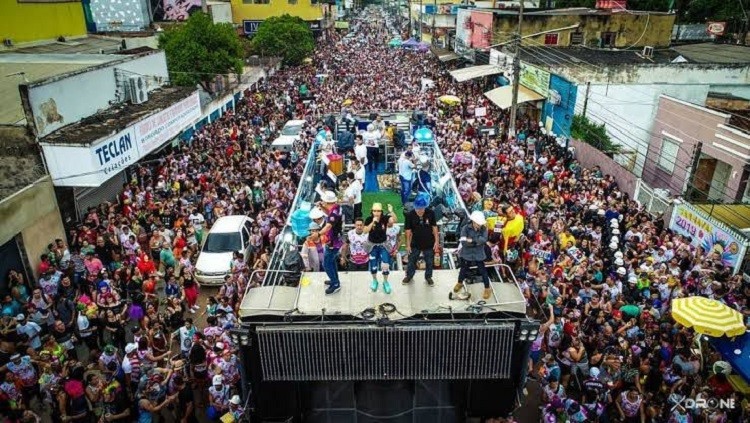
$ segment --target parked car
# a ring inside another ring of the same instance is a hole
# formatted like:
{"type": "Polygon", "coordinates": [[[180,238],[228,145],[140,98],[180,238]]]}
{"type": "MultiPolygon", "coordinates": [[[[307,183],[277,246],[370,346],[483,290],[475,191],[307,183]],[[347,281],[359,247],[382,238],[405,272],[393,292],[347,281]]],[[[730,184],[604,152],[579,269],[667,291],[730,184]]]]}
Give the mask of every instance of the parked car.
{"type": "Polygon", "coordinates": [[[252,219],[244,215],[223,216],[214,223],[204,241],[195,266],[195,277],[201,284],[210,285],[220,285],[224,283],[224,277],[231,273],[231,264],[234,252],[242,252],[246,260],[249,254],[252,219]]]}
{"type": "Polygon", "coordinates": [[[300,135],[306,122],[305,120],[290,120],[285,124],[281,130],[281,135],[272,142],[272,148],[276,150],[291,151],[296,140],[298,140],[300,135]]]}

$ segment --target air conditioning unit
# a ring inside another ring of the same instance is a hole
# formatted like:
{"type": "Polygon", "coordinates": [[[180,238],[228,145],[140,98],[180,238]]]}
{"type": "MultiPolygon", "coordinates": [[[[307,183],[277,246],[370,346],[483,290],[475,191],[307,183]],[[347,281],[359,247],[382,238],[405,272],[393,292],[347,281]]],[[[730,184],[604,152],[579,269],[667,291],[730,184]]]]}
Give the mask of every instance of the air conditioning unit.
{"type": "Polygon", "coordinates": [[[147,101],[148,99],[147,82],[145,76],[132,76],[128,78],[127,87],[127,92],[128,100],[133,104],[141,104],[147,101]]]}
{"type": "Polygon", "coordinates": [[[643,49],[642,55],[647,58],[652,58],[653,56],[654,48],[651,46],[645,46],[643,49]]]}

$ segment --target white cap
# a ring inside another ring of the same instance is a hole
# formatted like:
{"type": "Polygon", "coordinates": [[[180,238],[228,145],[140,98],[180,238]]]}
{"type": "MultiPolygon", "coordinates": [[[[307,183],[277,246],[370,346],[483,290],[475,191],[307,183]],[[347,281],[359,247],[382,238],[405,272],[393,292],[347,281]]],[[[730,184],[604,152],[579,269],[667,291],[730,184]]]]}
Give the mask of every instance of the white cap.
{"type": "Polygon", "coordinates": [[[618,248],[618,244],[616,243],[610,243],[609,245],[610,249],[615,250],[618,248]]]}
{"type": "Polygon", "coordinates": [[[225,347],[224,343],[220,342],[218,342],[215,344],[215,348],[218,349],[223,350],[225,347]]]}
{"type": "Polygon", "coordinates": [[[233,395],[229,402],[232,404],[236,405],[240,405],[241,401],[240,396],[238,395],[233,395]]]}
{"type": "Polygon", "coordinates": [[[320,208],[316,207],[310,211],[309,215],[310,219],[315,220],[319,219],[325,216],[325,214],[320,208]]]}
{"type": "Polygon", "coordinates": [[[597,212],[598,215],[601,216],[605,215],[605,210],[603,209],[599,209],[597,212]]]}
{"type": "Polygon", "coordinates": [[[621,258],[617,258],[615,261],[615,265],[619,266],[623,266],[624,264],[624,260],[621,258]]]}
{"type": "Polygon", "coordinates": [[[137,345],[134,343],[130,343],[125,346],[125,353],[128,354],[132,353],[133,352],[137,349],[137,345]]]}
{"type": "Polygon", "coordinates": [[[623,276],[627,273],[625,268],[623,267],[619,267],[617,270],[617,274],[623,276]]]}
{"type": "Polygon", "coordinates": [[[619,237],[615,236],[612,236],[610,242],[613,243],[619,243],[619,237]]]}
{"type": "Polygon", "coordinates": [[[611,222],[610,227],[613,228],[618,228],[619,226],[620,225],[616,222],[611,222]]]}
{"type": "Polygon", "coordinates": [[[470,216],[470,220],[475,223],[482,226],[486,224],[486,219],[484,213],[481,211],[476,210],[472,212],[470,216]]]}
{"type": "Polygon", "coordinates": [[[589,206],[589,210],[594,211],[598,209],[598,207],[594,204],[593,204],[589,206]]]}
{"type": "Polygon", "coordinates": [[[212,385],[216,386],[217,385],[222,385],[223,383],[223,378],[221,375],[217,375],[213,377],[212,381],[212,385]]]}
{"type": "Polygon", "coordinates": [[[620,235],[620,230],[618,228],[614,228],[612,231],[612,234],[615,235],[620,235]]]}
{"type": "Polygon", "coordinates": [[[337,198],[335,194],[331,191],[325,191],[321,196],[321,200],[326,203],[335,203],[337,202],[337,198]]]}
{"type": "Polygon", "coordinates": [[[619,222],[617,218],[612,218],[611,220],[610,218],[610,223],[613,224],[619,224],[619,222]]]}
{"type": "Polygon", "coordinates": [[[600,374],[600,372],[599,368],[595,367],[593,367],[589,369],[590,376],[593,378],[598,378],[600,374]]]}
{"type": "Polygon", "coordinates": [[[617,251],[616,253],[615,251],[614,257],[618,259],[622,259],[624,256],[622,252],[621,251],[617,251]]]}

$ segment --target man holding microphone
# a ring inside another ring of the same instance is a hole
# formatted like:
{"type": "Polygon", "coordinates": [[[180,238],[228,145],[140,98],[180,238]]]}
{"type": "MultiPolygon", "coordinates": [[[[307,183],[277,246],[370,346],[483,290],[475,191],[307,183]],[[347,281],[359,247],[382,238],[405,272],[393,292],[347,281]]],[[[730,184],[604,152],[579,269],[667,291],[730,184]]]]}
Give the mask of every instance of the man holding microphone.
{"type": "Polygon", "coordinates": [[[478,210],[471,213],[470,218],[470,223],[463,226],[460,237],[461,247],[459,256],[462,260],[457,283],[454,287],[453,292],[458,293],[463,287],[465,281],[469,274],[471,266],[476,266],[482,278],[484,286],[483,299],[488,300],[492,294],[488,273],[483,262],[486,260],[485,245],[488,239],[488,230],[486,226],[486,219],[483,212],[478,210]]]}

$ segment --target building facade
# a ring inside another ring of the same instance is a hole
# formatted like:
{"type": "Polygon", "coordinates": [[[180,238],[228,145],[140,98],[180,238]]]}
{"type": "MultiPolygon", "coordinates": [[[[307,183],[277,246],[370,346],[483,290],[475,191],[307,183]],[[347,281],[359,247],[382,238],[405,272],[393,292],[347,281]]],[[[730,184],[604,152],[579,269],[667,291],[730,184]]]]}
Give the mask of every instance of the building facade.
{"type": "MultiPolygon", "coordinates": [[[[525,12],[523,17],[522,36],[539,35],[523,39],[524,43],[530,45],[557,47],[582,46],[596,48],[637,48],[647,46],[656,48],[669,47],[675,18],[674,14],[660,12],[622,11],[580,8],[525,12]],[[578,25],[576,29],[557,30],[574,26],[578,25]]],[[[496,40],[506,41],[518,28],[518,11],[494,11],[495,21],[493,27],[496,40]]]]}
{"type": "Polygon", "coordinates": [[[231,0],[233,21],[237,25],[242,26],[243,34],[249,36],[256,32],[259,24],[266,19],[286,14],[301,18],[309,24],[314,33],[332,26],[336,13],[336,0],[231,0]]]}
{"type": "Polygon", "coordinates": [[[669,190],[670,196],[684,196],[687,200],[699,203],[714,201],[729,203],[742,201],[746,195],[750,173],[750,133],[733,126],[732,115],[680,100],[662,94],[659,99],[642,178],[651,187],[669,190]]]}
{"type": "Polygon", "coordinates": [[[49,2],[25,0],[0,0],[0,39],[5,43],[16,44],[67,37],[81,36],[87,34],[86,22],[84,16],[84,10],[80,0],[58,0],[54,2],[49,2]]]}

